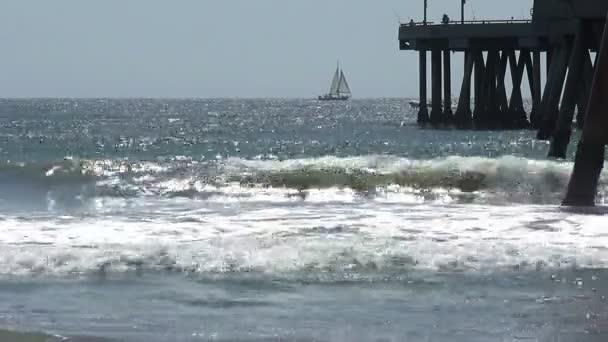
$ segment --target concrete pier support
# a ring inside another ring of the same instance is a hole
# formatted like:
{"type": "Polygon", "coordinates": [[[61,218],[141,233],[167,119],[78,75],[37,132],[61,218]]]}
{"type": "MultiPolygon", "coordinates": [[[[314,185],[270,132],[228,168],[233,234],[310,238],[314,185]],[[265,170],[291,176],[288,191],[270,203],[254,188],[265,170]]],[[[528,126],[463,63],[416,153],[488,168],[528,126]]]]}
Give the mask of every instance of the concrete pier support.
{"type": "Polygon", "coordinates": [[[594,206],[599,179],[604,162],[605,154],[605,146],[608,142],[608,116],[606,112],[608,108],[608,64],[608,19],[605,26],[596,64],[591,92],[588,105],[582,137],[578,145],[574,168],[563,204],[574,206],[594,206]]]}
{"type": "Polygon", "coordinates": [[[471,102],[471,87],[475,58],[474,54],[471,52],[465,52],[464,71],[463,79],[457,109],[454,120],[456,124],[459,128],[467,128],[471,126],[473,118],[472,119],[471,102]]]}
{"type": "Polygon", "coordinates": [[[567,64],[572,46],[572,42],[565,40],[558,46],[554,52],[545,89],[542,102],[542,117],[541,122],[537,136],[538,140],[549,140],[553,132],[559,109],[559,104],[563,89],[564,80],[567,70],[567,64]]]}
{"type": "MultiPolygon", "coordinates": [[[[456,113],[452,113],[451,82],[451,51],[438,47],[431,49],[431,71],[432,109],[427,108],[426,83],[427,50],[420,50],[420,107],[417,121],[422,124],[429,122],[435,125],[454,123],[459,128],[474,126],[478,128],[505,129],[523,129],[531,126],[539,128],[538,139],[548,140],[555,134],[561,134],[554,144],[556,148],[564,138],[568,135],[565,122],[572,116],[576,107],[585,107],[581,103],[586,66],[583,62],[588,58],[583,41],[566,37],[551,49],[552,53],[548,54],[552,59],[547,81],[543,89],[541,78],[541,51],[522,48],[518,52],[514,49],[489,49],[485,58],[482,50],[465,50],[464,73],[459,94],[459,100],[456,113]],[[527,77],[532,97],[532,109],[529,120],[525,109],[522,88],[525,75],[527,77]],[[512,88],[507,94],[507,70],[510,73],[512,88]],[[560,108],[560,100],[566,83],[565,98],[560,108]],[[474,92],[474,111],[471,110],[472,87],[474,92]],[[566,80],[567,70],[571,70],[571,75],[566,80]]],[[[559,147],[550,155],[561,155],[559,147]]]]}
{"type": "Polygon", "coordinates": [[[449,50],[443,50],[443,67],[444,79],[443,83],[444,87],[444,103],[442,123],[451,123],[453,120],[452,104],[451,91],[451,58],[449,50]]]}
{"type": "MultiPolygon", "coordinates": [[[[442,128],[448,126],[456,128],[495,129],[536,129],[538,139],[553,140],[551,156],[562,156],[567,140],[570,117],[576,116],[576,125],[584,124],[591,78],[594,62],[587,64],[587,52],[599,51],[608,9],[608,0],[534,0],[530,18],[462,21],[458,22],[447,20],[436,22],[410,20],[399,24],[398,41],[400,50],[420,52],[420,108],[416,108],[419,123],[429,127],[442,128]],[[464,63],[453,64],[452,57],[464,54],[464,63]],[[582,45],[584,67],[578,62],[582,45]],[[575,40],[584,30],[582,43],[575,40]],[[453,89],[452,82],[460,88],[453,89]]],[[[417,102],[411,105],[417,107],[417,102]]]]}
{"type": "Polygon", "coordinates": [[[486,67],[486,73],[484,81],[485,94],[485,101],[484,99],[486,116],[481,124],[488,128],[496,128],[496,124],[500,118],[498,111],[497,91],[496,82],[497,70],[500,63],[499,52],[496,50],[488,51],[486,67]]]}
{"type": "Polygon", "coordinates": [[[521,88],[524,72],[524,70],[529,63],[530,58],[530,54],[528,50],[522,50],[517,58],[515,51],[509,51],[508,55],[511,74],[512,86],[513,84],[508,111],[508,118],[506,123],[509,128],[524,128],[528,126],[521,88]]]}
{"type": "Polygon", "coordinates": [[[443,115],[442,106],[442,51],[438,49],[433,49],[431,53],[431,69],[432,85],[431,83],[432,91],[432,106],[430,118],[430,122],[433,124],[441,124],[443,115]]]}
{"type": "Polygon", "coordinates": [[[562,205],[569,206],[594,206],[600,175],[604,164],[605,148],[605,144],[594,142],[587,142],[584,138],[579,141],[577,149],[573,171],[568,187],[567,193],[562,205]]]}
{"type": "Polygon", "coordinates": [[[584,30],[581,23],[579,25],[579,30],[574,40],[574,43],[568,64],[568,74],[563,95],[562,102],[555,127],[552,136],[550,148],[548,156],[556,158],[566,158],[566,154],[572,131],[572,125],[574,114],[580,91],[583,70],[584,30]]]}
{"type": "MultiPolygon", "coordinates": [[[[535,129],[539,129],[542,127],[542,123],[544,119],[545,114],[547,110],[548,104],[552,86],[555,82],[556,76],[555,63],[553,63],[553,67],[550,71],[548,66],[548,70],[546,82],[542,94],[541,101],[538,112],[535,114],[537,115],[532,122],[535,129]]],[[[547,67],[550,63],[547,59],[547,67]]],[[[549,54],[547,51],[547,57],[549,54]]]]}
{"type": "Polygon", "coordinates": [[[546,55],[546,75],[548,78],[550,71],[551,65],[554,59],[554,52],[555,52],[553,48],[551,48],[547,50],[546,55]]]}
{"type": "Polygon", "coordinates": [[[509,120],[509,109],[508,100],[505,83],[506,73],[508,61],[508,52],[506,51],[499,54],[499,62],[497,66],[496,84],[497,106],[497,120],[495,123],[496,127],[503,128],[507,128],[509,120]]]}
{"type": "Polygon", "coordinates": [[[530,122],[533,128],[539,128],[540,126],[542,94],[541,67],[541,51],[533,51],[532,56],[532,65],[527,65],[528,78],[530,83],[531,94],[533,103],[532,109],[530,115],[530,122]]]}
{"type": "Polygon", "coordinates": [[[424,124],[430,121],[428,110],[427,101],[428,103],[427,96],[427,54],[426,50],[420,50],[419,53],[419,99],[420,105],[417,120],[418,124],[424,124]]]}
{"type": "Polygon", "coordinates": [[[483,53],[479,51],[472,52],[474,65],[474,102],[473,121],[476,126],[483,121],[485,116],[485,106],[484,93],[485,95],[484,83],[486,71],[485,70],[485,63],[483,53]]]}
{"type": "Polygon", "coordinates": [[[593,73],[594,69],[589,51],[585,49],[583,60],[583,67],[582,84],[581,84],[577,107],[578,113],[577,111],[576,124],[577,128],[582,129],[584,125],[584,118],[586,114],[593,78],[593,73]]]}

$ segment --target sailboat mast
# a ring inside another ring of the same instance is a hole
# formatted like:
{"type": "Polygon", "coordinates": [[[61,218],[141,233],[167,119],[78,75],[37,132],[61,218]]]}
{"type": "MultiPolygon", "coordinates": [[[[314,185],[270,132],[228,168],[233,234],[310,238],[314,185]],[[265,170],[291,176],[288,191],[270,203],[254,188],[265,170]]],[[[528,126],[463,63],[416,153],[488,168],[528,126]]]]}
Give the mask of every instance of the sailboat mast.
{"type": "Polygon", "coordinates": [[[336,63],[336,75],[338,75],[338,86],[336,88],[336,95],[340,96],[340,60],[338,59],[336,63]]]}
{"type": "MultiPolygon", "coordinates": [[[[340,96],[340,88],[341,78],[339,78],[337,90],[337,95],[340,96]]],[[[339,59],[337,61],[337,71],[336,71],[339,76],[340,74],[340,70],[341,72],[340,68],[339,59]]]]}

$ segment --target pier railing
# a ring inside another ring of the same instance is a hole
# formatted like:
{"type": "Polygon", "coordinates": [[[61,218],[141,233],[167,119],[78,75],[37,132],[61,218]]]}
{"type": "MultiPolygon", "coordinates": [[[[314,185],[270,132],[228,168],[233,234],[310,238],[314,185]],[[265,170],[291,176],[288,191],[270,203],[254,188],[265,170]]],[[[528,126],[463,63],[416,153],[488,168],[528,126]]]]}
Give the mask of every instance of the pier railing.
{"type": "Polygon", "coordinates": [[[451,25],[474,24],[482,25],[487,24],[511,24],[532,23],[532,19],[512,19],[508,20],[468,20],[463,22],[461,21],[437,22],[418,22],[400,23],[400,27],[406,27],[411,26],[415,27],[420,26],[432,26],[451,25]]]}

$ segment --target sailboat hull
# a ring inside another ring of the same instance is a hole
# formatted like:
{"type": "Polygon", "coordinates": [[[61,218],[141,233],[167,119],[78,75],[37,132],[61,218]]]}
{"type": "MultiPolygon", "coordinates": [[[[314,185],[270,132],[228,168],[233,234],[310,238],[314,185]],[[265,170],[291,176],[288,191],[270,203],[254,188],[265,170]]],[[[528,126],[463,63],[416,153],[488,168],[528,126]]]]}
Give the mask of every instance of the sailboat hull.
{"type": "Polygon", "coordinates": [[[345,101],[349,99],[351,97],[347,96],[338,96],[324,95],[318,97],[318,100],[323,101],[345,101]]]}

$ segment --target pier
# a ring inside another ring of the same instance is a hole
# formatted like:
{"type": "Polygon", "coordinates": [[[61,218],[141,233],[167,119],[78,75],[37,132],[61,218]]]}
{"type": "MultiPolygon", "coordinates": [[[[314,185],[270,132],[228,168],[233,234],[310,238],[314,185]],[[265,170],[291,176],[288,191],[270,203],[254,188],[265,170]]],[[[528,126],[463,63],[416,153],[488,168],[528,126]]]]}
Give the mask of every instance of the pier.
{"type": "MultiPolygon", "coordinates": [[[[463,10],[460,20],[454,21],[446,17],[439,23],[426,21],[426,1],[424,1],[424,21],[401,24],[399,28],[399,50],[419,52],[419,94],[420,106],[417,120],[420,125],[435,127],[452,127],[466,129],[536,129],[538,139],[551,141],[548,157],[565,158],[574,123],[581,128],[585,125],[588,102],[592,89],[597,57],[604,30],[608,8],[608,0],[534,0],[531,17],[525,20],[465,20],[464,15],[465,0],[461,0],[463,10]],[[464,55],[463,72],[456,111],[452,113],[452,69],[451,56],[454,52],[464,55]],[[529,113],[525,109],[522,92],[523,80],[527,79],[532,105],[529,113]],[[431,108],[427,106],[427,86],[430,82],[431,108]],[[427,59],[430,55],[431,78],[427,79],[427,59]],[[542,75],[542,59],[546,64],[544,82],[542,75]],[[512,84],[512,90],[507,93],[507,83],[512,84]]],[[[608,126],[603,126],[603,132],[608,132],[608,126]]]]}
{"type": "Polygon", "coordinates": [[[597,60],[587,109],[585,113],[585,121],[581,138],[578,144],[573,172],[571,177],[563,204],[573,206],[594,206],[599,181],[605,160],[605,147],[608,143],[608,21],[607,17],[603,35],[597,56],[597,60]]]}

